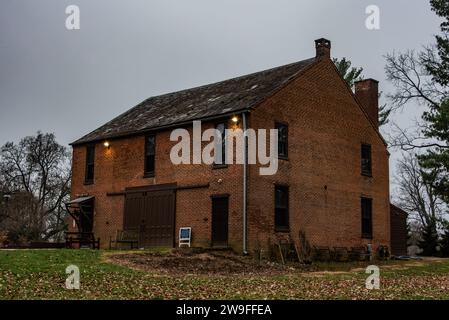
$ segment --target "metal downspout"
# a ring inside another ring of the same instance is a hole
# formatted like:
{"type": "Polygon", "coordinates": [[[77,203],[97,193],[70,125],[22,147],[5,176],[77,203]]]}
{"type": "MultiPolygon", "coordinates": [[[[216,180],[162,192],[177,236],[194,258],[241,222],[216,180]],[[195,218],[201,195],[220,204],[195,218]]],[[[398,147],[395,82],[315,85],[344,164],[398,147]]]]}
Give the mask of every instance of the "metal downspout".
{"type": "Polygon", "coordinates": [[[243,122],[244,144],[243,148],[244,152],[243,151],[244,156],[243,173],[243,254],[246,255],[248,254],[247,247],[247,191],[248,187],[247,183],[248,161],[248,152],[247,143],[248,139],[247,134],[247,124],[246,113],[242,113],[243,122]]]}

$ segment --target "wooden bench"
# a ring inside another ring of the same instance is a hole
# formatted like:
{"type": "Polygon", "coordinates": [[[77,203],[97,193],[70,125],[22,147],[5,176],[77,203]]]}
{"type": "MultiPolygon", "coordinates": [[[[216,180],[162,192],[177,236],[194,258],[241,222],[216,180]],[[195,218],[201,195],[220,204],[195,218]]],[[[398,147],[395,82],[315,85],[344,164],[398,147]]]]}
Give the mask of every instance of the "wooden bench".
{"type": "Polygon", "coordinates": [[[81,248],[87,246],[90,248],[95,249],[99,249],[100,247],[100,238],[96,239],[95,238],[93,233],[91,232],[66,232],[65,235],[65,244],[66,248],[73,248],[73,245],[76,244],[81,248]]]}
{"type": "Polygon", "coordinates": [[[319,261],[330,261],[332,257],[330,248],[325,246],[314,246],[313,249],[313,259],[319,261]]]}
{"type": "Polygon", "coordinates": [[[350,258],[351,260],[356,261],[365,261],[369,260],[370,256],[370,254],[367,249],[367,248],[362,246],[360,247],[352,247],[350,253],[349,252],[350,258]]]}
{"type": "Polygon", "coordinates": [[[118,244],[126,244],[130,245],[131,249],[137,248],[138,247],[139,239],[139,230],[137,229],[130,229],[126,230],[117,230],[115,238],[110,237],[110,241],[109,248],[112,249],[112,244],[115,243],[115,249],[118,249],[118,244]]]}
{"type": "Polygon", "coordinates": [[[339,262],[348,261],[349,259],[348,249],[345,247],[334,247],[333,250],[333,260],[339,262]]]}

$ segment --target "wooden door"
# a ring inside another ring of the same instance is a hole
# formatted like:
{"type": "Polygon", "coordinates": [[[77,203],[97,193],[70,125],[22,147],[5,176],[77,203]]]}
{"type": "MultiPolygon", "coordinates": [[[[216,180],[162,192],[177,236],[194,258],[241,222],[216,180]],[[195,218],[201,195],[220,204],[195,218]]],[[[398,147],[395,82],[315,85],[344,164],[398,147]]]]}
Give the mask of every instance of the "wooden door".
{"type": "Polygon", "coordinates": [[[79,224],[80,230],[78,231],[85,233],[89,233],[93,232],[94,209],[94,199],[87,201],[84,203],[80,204],[79,219],[79,224]]]}
{"type": "Polygon", "coordinates": [[[212,246],[217,247],[227,247],[228,243],[228,219],[229,201],[229,197],[216,197],[212,198],[212,246]]]}
{"type": "Polygon", "coordinates": [[[140,241],[139,245],[145,247],[173,247],[174,243],[175,211],[175,190],[159,190],[161,191],[136,192],[128,193],[126,196],[125,208],[124,229],[138,229],[140,232],[140,241]]]}

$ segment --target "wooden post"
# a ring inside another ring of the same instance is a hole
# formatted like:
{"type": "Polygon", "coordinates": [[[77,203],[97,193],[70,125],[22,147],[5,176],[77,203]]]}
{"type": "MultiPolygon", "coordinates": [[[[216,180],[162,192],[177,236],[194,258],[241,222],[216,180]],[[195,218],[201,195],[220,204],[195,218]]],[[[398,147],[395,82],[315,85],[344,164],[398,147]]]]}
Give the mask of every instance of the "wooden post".
{"type": "Polygon", "coordinates": [[[278,243],[279,252],[281,257],[282,263],[284,265],[285,265],[285,261],[283,255],[281,245],[278,243]]]}

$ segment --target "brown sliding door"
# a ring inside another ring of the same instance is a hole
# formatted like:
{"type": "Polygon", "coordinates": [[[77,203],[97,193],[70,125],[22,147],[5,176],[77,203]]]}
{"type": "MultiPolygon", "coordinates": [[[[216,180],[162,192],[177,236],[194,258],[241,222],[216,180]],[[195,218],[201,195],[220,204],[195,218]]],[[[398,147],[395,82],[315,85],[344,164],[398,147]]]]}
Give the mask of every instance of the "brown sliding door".
{"type": "Polygon", "coordinates": [[[124,229],[138,229],[140,232],[140,241],[139,245],[145,247],[173,247],[174,243],[175,207],[175,190],[166,189],[168,190],[148,191],[139,192],[133,191],[126,194],[125,210],[124,225],[124,229]]]}

